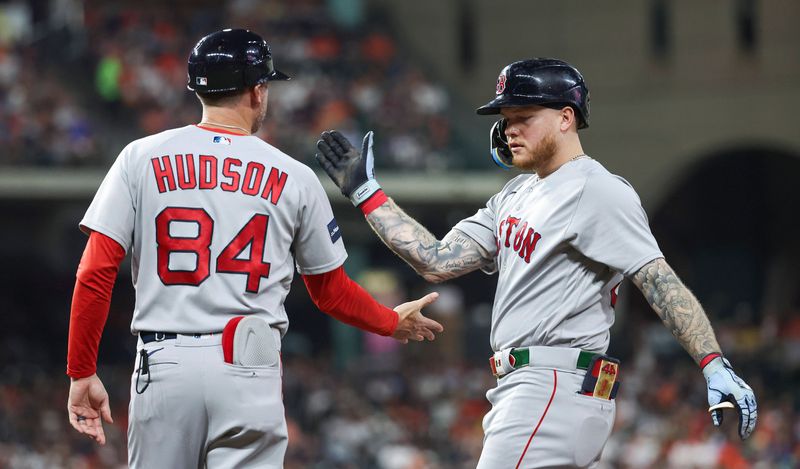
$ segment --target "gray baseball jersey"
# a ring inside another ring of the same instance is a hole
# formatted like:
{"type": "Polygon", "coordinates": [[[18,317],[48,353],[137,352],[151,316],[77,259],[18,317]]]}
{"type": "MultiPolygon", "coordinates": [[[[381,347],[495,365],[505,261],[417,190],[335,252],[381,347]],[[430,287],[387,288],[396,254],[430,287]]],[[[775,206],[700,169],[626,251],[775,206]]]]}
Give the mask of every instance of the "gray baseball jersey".
{"type": "Polygon", "coordinates": [[[131,327],[134,333],[145,330],[195,333],[220,332],[231,317],[241,314],[257,314],[284,333],[289,325],[283,304],[291,283],[295,266],[301,274],[317,274],[329,271],[343,264],[346,252],[327,197],[312,170],[256,137],[209,130],[191,125],[167,131],[132,142],[121,153],[109,171],[82,221],[81,226],[107,235],[131,252],[133,281],[136,289],[136,304],[131,327]]]}
{"type": "Polygon", "coordinates": [[[109,235],[131,253],[136,302],[131,328],[133,332],[146,331],[178,333],[176,337],[162,342],[139,339],[139,354],[132,379],[129,418],[129,462],[132,467],[282,467],[288,436],[281,396],[281,371],[277,359],[257,366],[244,366],[225,362],[220,332],[234,315],[257,315],[271,324],[274,341],[265,336],[260,346],[277,352],[289,322],[283,305],[296,267],[301,274],[321,274],[342,265],[347,255],[327,197],[313,171],[258,138],[187,125],[133,142],[122,151],[105,178],[80,226],[109,235]],[[189,439],[164,437],[171,434],[189,435],[189,439]]]}
{"type": "Polygon", "coordinates": [[[631,275],[648,262],[663,256],[648,226],[647,217],[633,188],[623,179],[610,173],[597,161],[584,157],[566,163],[543,180],[535,175],[522,175],[513,179],[481,209],[473,216],[458,223],[455,228],[472,238],[496,258],[494,264],[483,270],[490,272],[499,271],[498,285],[493,307],[490,343],[495,351],[511,347],[539,345],[569,347],[605,352],[609,344],[609,330],[614,320],[613,307],[616,300],[616,290],[624,275],[631,275]]]}

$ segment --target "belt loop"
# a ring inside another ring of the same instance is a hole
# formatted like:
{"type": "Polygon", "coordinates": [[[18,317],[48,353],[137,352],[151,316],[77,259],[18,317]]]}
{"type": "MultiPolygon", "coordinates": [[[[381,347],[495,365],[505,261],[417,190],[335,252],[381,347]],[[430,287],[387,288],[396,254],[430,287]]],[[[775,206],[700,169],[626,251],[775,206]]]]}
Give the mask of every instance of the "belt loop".
{"type": "Polygon", "coordinates": [[[154,338],[156,342],[160,342],[166,339],[166,333],[162,332],[155,332],[155,336],[154,338]]]}

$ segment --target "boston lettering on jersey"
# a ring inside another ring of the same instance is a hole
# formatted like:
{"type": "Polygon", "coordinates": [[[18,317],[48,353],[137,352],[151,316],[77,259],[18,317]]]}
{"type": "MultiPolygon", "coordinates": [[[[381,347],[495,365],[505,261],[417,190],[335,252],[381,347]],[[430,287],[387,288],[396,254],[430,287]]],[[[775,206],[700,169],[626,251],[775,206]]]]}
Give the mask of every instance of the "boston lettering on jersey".
{"type": "Polygon", "coordinates": [[[167,155],[151,158],[153,172],[159,193],[163,193],[169,191],[193,189],[215,189],[218,185],[218,177],[220,177],[219,189],[229,192],[241,192],[247,195],[254,196],[258,195],[276,205],[280,199],[283,189],[288,178],[288,174],[280,171],[276,168],[270,168],[268,176],[266,167],[260,163],[251,161],[244,168],[241,160],[234,158],[225,158],[219,165],[218,157],[211,155],[198,155],[196,167],[194,154],[177,154],[172,158],[167,155]]]}
{"type": "Polygon", "coordinates": [[[508,216],[506,219],[501,221],[499,227],[497,237],[498,251],[502,248],[512,248],[526,263],[530,263],[531,255],[535,249],[538,242],[541,238],[541,234],[535,231],[533,227],[529,227],[527,220],[520,224],[522,220],[518,217],[508,216]]]}

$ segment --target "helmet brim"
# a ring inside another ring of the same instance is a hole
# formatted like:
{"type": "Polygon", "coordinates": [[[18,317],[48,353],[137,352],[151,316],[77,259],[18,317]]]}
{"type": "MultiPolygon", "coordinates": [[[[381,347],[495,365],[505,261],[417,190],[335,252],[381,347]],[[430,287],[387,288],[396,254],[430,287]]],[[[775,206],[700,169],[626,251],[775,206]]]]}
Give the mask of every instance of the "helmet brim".
{"type": "Polygon", "coordinates": [[[551,102],[540,96],[501,95],[484,105],[476,109],[476,113],[479,115],[493,115],[500,114],[502,108],[523,107],[534,105],[546,105],[551,102]]]}
{"type": "Polygon", "coordinates": [[[291,77],[288,75],[275,69],[274,69],[272,73],[268,76],[268,80],[271,81],[286,81],[291,80],[291,77]]]}
{"type": "Polygon", "coordinates": [[[499,96],[483,106],[476,109],[477,115],[494,115],[501,114],[501,109],[506,108],[525,107],[534,105],[553,108],[568,107],[572,107],[575,111],[578,122],[577,129],[583,129],[588,127],[588,123],[579,109],[569,102],[544,100],[541,96],[514,96],[504,95],[499,96]]]}

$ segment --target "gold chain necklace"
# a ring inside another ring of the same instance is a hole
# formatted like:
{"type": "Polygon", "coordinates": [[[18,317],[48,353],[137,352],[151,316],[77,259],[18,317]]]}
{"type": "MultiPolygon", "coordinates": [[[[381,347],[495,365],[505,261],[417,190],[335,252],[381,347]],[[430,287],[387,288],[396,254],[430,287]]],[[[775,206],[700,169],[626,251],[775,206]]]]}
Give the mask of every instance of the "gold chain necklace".
{"type": "Polygon", "coordinates": [[[237,126],[223,124],[207,121],[202,121],[197,125],[201,125],[203,124],[216,126],[225,128],[236,129],[243,131],[245,134],[250,135],[249,131],[241,127],[237,126]]]}

